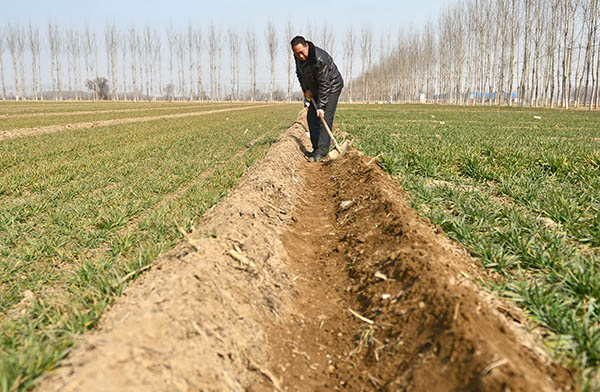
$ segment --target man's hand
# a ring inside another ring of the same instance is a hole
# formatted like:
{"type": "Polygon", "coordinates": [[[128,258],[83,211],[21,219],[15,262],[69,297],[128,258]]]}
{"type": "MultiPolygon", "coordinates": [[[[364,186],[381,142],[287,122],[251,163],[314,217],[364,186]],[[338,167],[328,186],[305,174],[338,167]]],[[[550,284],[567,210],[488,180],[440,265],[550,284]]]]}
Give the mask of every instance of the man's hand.
{"type": "Polygon", "coordinates": [[[306,90],[305,92],[304,90],[304,95],[305,99],[309,100],[312,99],[312,94],[310,90],[306,90]]]}
{"type": "Polygon", "coordinates": [[[317,109],[317,116],[323,119],[324,119],[324,110],[322,109],[317,109]]]}

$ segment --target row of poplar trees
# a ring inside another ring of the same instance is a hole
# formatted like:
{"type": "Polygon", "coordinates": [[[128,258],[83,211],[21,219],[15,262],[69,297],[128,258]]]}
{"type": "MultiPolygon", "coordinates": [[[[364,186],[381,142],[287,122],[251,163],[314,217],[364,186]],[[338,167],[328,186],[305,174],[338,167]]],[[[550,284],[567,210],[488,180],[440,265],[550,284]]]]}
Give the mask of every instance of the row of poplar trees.
{"type": "Polygon", "coordinates": [[[551,107],[577,107],[598,108],[600,95],[600,42],[598,38],[599,0],[464,0],[442,11],[437,19],[420,29],[406,29],[397,36],[395,46],[389,50],[384,37],[381,41],[378,63],[366,71],[354,84],[359,91],[361,99],[374,100],[414,101],[418,97],[429,102],[441,102],[458,104],[540,106],[551,107]]]}
{"type": "Polygon", "coordinates": [[[241,31],[212,24],[205,29],[191,24],[185,28],[119,27],[108,24],[101,33],[88,27],[77,29],[50,23],[42,27],[9,23],[0,30],[0,99],[85,99],[142,100],[165,99],[206,100],[288,100],[298,97],[289,39],[299,32],[333,55],[347,83],[341,99],[348,101],[431,102],[478,105],[512,105],[597,108],[600,95],[600,42],[598,38],[599,0],[461,0],[442,10],[436,18],[419,27],[401,27],[375,36],[370,26],[350,27],[341,33],[326,25],[293,26],[289,21],[282,29],[269,22],[263,31],[247,30],[241,31]],[[257,70],[261,67],[269,71],[270,80],[257,81],[257,70]],[[99,85],[108,86],[106,93],[100,94],[99,85]],[[6,83],[5,74],[12,76],[12,83],[6,83]],[[276,79],[285,72],[287,79],[276,79]]]}
{"type": "MultiPolygon", "coordinates": [[[[253,29],[241,33],[231,27],[225,31],[213,24],[205,30],[190,24],[180,32],[171,25],[164,30],[147,26],[141,29],[134,26],[120,29],[114,24],[106,26],[100,34],[88,26],[82,29],[64,27],[51,23],[43,27],[10,23],[0,30],[0,98],[17,100],[72,99],[152,100],[156,99],[215,100],[227,99],[232,100],[285,99],[283,92],[276,97],[275,80],[276,57],[282,43],[273,23],[268,23],[262,38],[253,29]],[[257,74],[258,60],[263,53],[268,56],[271,74],[266,91],[258,91],[257,74]],[[248,79],[240,83],[242,70],[239,59],[243,56],[246,60],[245,69],[248,79]],[[6,76],[10,71],[14,84],[7,86],[6,76]],[[99,86],[108,86],[107,91],[100,94],[99,86]]],[[[291,97],[293,59],[288,55],[288,97],[291,97]]]]}

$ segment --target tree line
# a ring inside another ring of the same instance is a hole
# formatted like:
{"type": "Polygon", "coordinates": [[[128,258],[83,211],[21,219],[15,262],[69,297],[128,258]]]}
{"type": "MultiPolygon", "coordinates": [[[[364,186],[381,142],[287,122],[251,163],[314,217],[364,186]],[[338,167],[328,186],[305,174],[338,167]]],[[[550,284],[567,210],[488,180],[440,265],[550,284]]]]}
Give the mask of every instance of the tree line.
{"type": "MultiPolygon", "coordinates": [[[[420,100],[458,104],[539,106],[568,108],[585,106],[590,109],[598,108],[600,95],[600,48],[598,38],[599,0],[464,0],[442,11],[435,22],[430,22],[420,29],[400,31],[392,48],[387,43],[390,37],[382,37],[378,48],[380,61],[372,67],[368,67],[354,83],[361,100],[398,101],[411,101],[420,100]]],[[[374,46],[367,34],[361,32],[356,39],[346,40],[351,49],[355,46],[369,59],[374,46]]]]}
{"type": "Polygon", "coordinates": [[[288,100],[300,98],[289,40],[298,32],[332,54],[346,81],[342,99],[348,101],[430,102],[476,105],[506,105],[597,108],[600,95],[600,44],[598,38],[599,0],[462,0],[440,11],[437,18],[418,28],[405,28],[376,35],[370,26],[350,27],[340,33],[327,25],[317,26],[309,24],[298,30],[289,21],[282,29],[269,22],[261,32],[250,28],[244,31],[212,24],[204,28],[189,24],[185,27],[119,27],[109,23],[101,33],[88,27],[75,28],[49,23],[43,27],[10,23],[0,30],[0,67],[1,99],[76,99],[150,100],[157,99],[206,100],[288,100]],[[256,81],[259,67],[268,69],[269,80],[256,81]],[[5,81],[5,70],[8,66],[12,72],[12,82],[5,81]],[[284,71],[288,80],[277,79],[284,71]]]}
{"type": "MultiPolygon", "coordinates": [[[[101,34],[87,26],[82,29],[66,27],[51,23],[43,27],[10,23],[0,30],[0,99],[29,100],[52,99],[56,100],[73,99],[151,100],[158,99],[209,100],[224,100],[291,99],[293,63],[286,39],[286,52],[281,50],[281,37],[273,23],[267,23],[263,38],[250,29],[242,33],[232,28],[224,30],[213,24],[204,30],[191,24],[179,31],[171,25],[164,29],[147,26],[143,28],[136,27],[120,28],[113,24],[107,25],[101,34]],[[287,94],[275,88],[276,55],[289,52],[287,94]],[[271,79],[267,91],[259,91],[257,84],[257,69],[262,52],[269,58],[271,79]],[[239,57],[247,59],[246,87],[241,87],[242,64],[239,57]],[[6,80],[7,66],[12,73],[12,81],[6,80]]],[[[291,34],[291,25],[287,31],[291,34]]]]}

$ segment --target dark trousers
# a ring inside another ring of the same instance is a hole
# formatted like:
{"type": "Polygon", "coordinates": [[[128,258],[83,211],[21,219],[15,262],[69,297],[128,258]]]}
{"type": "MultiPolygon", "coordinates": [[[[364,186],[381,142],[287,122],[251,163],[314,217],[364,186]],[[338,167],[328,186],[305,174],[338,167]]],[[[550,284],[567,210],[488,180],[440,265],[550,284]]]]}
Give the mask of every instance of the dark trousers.
{"type": "MultiPolygon", "coordinates": [[[[327,132],[323,126],[321,120],[317,115],[316,108],[314,104],[315,100],[313,99],[307,113],[307,120],[310,132],[310,137],[313,149],[313,151],[322,156],[326,155],[329,151],[331,140],[327,132]]],[[[326,107],[324,108],[325,120],[330,129],[333,130],[333,123],[338,101],[341,93],[341,91],[330,95],[326,107]]]]}

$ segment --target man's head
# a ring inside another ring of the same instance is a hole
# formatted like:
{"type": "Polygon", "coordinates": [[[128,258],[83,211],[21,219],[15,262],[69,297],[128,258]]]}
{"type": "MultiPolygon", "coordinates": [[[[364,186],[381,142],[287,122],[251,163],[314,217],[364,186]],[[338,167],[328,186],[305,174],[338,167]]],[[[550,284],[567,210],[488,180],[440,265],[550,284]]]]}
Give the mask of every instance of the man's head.
{"type": "Polygon", "coordinates": [[[309,45],[303,36],[295,36],[291,41],[291,46],[295,57],[301,61],[305,61],[308,57],[309,53],[309,45]]]}

